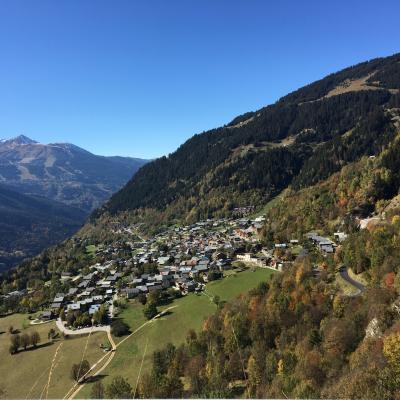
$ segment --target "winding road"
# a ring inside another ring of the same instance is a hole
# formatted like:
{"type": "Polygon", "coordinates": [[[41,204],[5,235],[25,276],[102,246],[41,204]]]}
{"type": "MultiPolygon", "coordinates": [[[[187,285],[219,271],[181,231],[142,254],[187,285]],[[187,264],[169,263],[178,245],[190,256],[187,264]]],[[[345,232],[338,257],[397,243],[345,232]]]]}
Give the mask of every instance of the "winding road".
{"type": "Polygon", "coordinates": [[[362,294],[365,290],[365,286],[359,282],[353,279],[349,276],[348,271],[346,267],[341,267],[341,268],[339,271],[341,277],[351,285],[357,289],[357,293],[356,293],[351,296],[357,296],[362,294]]]}
{"type": "Polygon", "coordinates": [[[56,321],[56,325],[58,329],[62,332],[67,335],[80,335],[87,334],[95,332],[105,332],[109,333],[110,331],[110,326],[108,325],[100,326],[96,326],[78,329],[74,330],[66,328],[63,322],[59,317],[56,321]]]}

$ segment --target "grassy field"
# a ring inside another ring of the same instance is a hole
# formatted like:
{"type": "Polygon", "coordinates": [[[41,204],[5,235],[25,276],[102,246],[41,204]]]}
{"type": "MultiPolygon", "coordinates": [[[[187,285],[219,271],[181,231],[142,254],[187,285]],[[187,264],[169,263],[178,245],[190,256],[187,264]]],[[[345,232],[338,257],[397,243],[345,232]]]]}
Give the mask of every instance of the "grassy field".
{"type": "Polygon", "coordinates": [[[290,252],[295,256],[298,256],[303,249],[304,248],[300,245],[295,245],[289,248],[290,252]]]}
{"type": "MultiPolygon", "coordinates": [[[[216,305],[205,295],[190,294],[173,302],[173,304],[158,308],[161,310],[166,307],[177,306],[167,315],[154,321],[118,347],[115,357],[110,364],[103,372],[103,384],[107,385],[115,375],[121,375],[126,377],[134,388],[137,381],[141,362],[144,355],[142,374],[150,369],[153,352],[164,347],[168,342],[178,345],[184,342],[189,329],[200,330],[206,317],[210,315],[216,311],[216,305]]],[[[229,300],[243,293],[256,286],[262,281],[267,280],[274,271],[258,268],[254,270],[247,270],[230,276],[224,279],[212,282],[207,285],[207,292],[212,296],[218,295],[223,300],[229,300]]],[[[129,325],[133,331],[145,322],[142,311],[142,306],[136,302],[131,302],[127,308],[122,311],[120,315],[129,325]]],[[[92,383],[88,383],[79,394],[80,398],[89,398],[92,383]]],[[[117,343],[121,339],[115,338],[117,343]]]]}
{"type": "MultiPolygon", "coordinates": [[[[87,340],[87,336],[67,339],[57,339],[52,342],[48,340],[47,336],[49,329],[54,328],[57,332],[54,322],[39,325],[31,326],[26,315],[16,314],[0,318],[0,392],[4,398],[26,398],[30,391],[29,398],[40,398],[48,379],[50,367],[57,348],[62,343],[59,349],[48,392],[49,398],[62,398],[73,383],[70,377],[70,370],[73,363],[79,363],[87,340]],[[9,355],[10,337],[8,331],[9,325],[23,333],[29,333],[35,330],[40,334],[41,342],[36,349],[29,349],[13,355],[9,355]]],[[[106,342],[106,335],[102,333],[94,333],[89,339],[85,358],[92,364],[104,354],[99,347],[100,343],[106,342]]]]}
{"type": "Polygon", "coordinates": [[[261,216],[265,216],[265,214],[278,204],[281,200],[284,195],[284,192],[286,191],[284,191],[282,192],[273,198],[259,210],[256,212],[250,215],[249,218],[255,218],[261,216]]]}
{"type": "Polygon", "coordinates": [[[268,280],[269,278],[274,272],[273,270],[262,268],[252,268],[239,273],[231,274],[222,280],[210,282],[206,287],[207,292],[213,296],[218,295],[221,300],[228,300],[238,296],[239,294],[244,293],[257,286],[260,282],[268,280]]]}
{"type": "Polygon", "coordinates": [[[94,257],[96,253],[97,249],[98,248],[94,245],[89,245],[87,246],[86,247],[86,254],[89,256],[94,257]]]}

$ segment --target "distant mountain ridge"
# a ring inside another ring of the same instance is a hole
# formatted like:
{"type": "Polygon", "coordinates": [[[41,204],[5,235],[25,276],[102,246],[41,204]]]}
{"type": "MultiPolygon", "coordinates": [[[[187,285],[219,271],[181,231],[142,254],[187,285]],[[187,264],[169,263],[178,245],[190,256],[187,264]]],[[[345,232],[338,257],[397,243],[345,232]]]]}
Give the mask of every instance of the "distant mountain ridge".
{"type": "Polygon", "coordinates": [[[9,139],[0,139],[0,144],[6,145],[12,147],[10,146],[15,146],[27,144],[32,144],[39,143],[35,141],[24,135],[19,135],[19,136],[9,139]]]}
{"type": "Polygon", "coordinates": [[[0,140],[0,269],[6,269],[16,264],[26,257],[34,255],[47,247],[58,243],[77,231],[91,211],[105,202],[112,194],[123,186],[128,180],[147,160],[125,157],[108,157],[98,156],[70,143],[41,144],[23,135],[14,138],[0,140]]]}
{"type": "Polygon", "coordinates": [[[0,182],[8,185],[21,193],[39,195],[80,208],[88,212],[99,206],[106,200],[128,180],[147,160],[125,157],[108,157],[95,155],[77,146],[67,143],[61,143],[41,144],[21,134],[17,138],[0,140],[0,182]]]}

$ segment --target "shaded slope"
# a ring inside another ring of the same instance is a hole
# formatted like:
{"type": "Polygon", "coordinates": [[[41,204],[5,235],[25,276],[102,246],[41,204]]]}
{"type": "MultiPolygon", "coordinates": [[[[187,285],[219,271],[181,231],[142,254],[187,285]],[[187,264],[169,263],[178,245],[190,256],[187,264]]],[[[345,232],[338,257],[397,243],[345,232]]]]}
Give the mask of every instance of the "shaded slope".
{"type": "Polygon", "coordinates": [[[72,234],[79,228],[85,219],[86,213],[79,209],[67,206],[61,203],[36,196],[28,196],[14,191],[4,185],[0,185],[0,270],[9,267],[26,257],[36,254],[48,246],[56,244],[72,234]]]}

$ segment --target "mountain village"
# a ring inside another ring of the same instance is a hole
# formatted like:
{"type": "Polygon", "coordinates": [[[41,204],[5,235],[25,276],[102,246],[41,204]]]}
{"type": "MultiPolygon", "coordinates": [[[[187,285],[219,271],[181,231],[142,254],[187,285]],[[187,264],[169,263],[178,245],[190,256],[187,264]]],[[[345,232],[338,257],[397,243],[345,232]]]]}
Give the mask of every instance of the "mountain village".
{"type": "MultiPolygon", "coordinates": [[[[237,209],[240,218],[208,220],[186,226],[174,227],[147,240],[130,241],[131,236],[135,238],[136,226],[120,226],[115,230],[116,234],[124,234],[126,241],[118,241],[109,246],[99,245],[95,247],[94,257],[101,257],[104,261],[89,266],[87,273],[74,274],[68,271],[62,272],[59,278],[62,287],[69,289],[56,294],[49,308],[41,313],[40,319],[44,321],[56,318],[61,319],[73,329],[78,330],[93,323],[102,324],[96,316],[101,308],[106,311],[109,321],[118,314],[118,299],[123,298],[130,299],[143,297],[155,291],[167,291],[173,297],[181,297],[193,292],[199,294],[203,292],[207,282],[218,279],[224,279],[231,271],[246,268],[266,268],[279,271],[289,268],[296,256],[304,255],[307,251],[296,237],[285,243],[275,243],[273,248],[262,247],[258,235],[263,226],[265,216],[249,218],[249,208],[237,209]],[[65,318],[73,313],[75,318],[65,318]],[[126,256],[128,247],[130,257],[126,256]],[[81,316],[78,321],[76,316],[81,316]]],[[[301,239],[314,244],[322,254],[334,253],[337,243],[345,239],[344,233],[335,233],[334,237],[336,241],[321,236],[316,232],[311,232],[301,239]]],[[[19,296],[25,293],[13,292],[7,296],[19,296]]]]}

